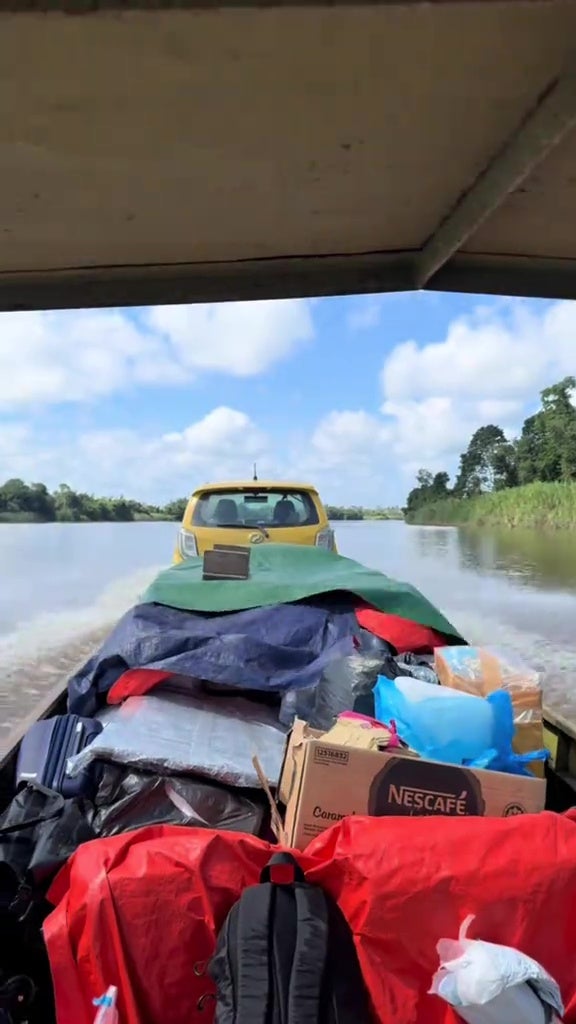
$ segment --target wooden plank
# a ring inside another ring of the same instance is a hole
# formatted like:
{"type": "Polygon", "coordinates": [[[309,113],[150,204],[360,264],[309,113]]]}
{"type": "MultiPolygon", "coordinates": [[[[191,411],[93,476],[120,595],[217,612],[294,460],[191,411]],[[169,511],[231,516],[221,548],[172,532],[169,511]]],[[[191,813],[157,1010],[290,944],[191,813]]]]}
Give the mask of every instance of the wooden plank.
{"type": "Polygon", "coordinates": [[[551,84],[522,122],[471,187],[460,199],[427,242],[417,260],[415,285],[419,288],[423,287],[473,235],[479,227],[528,176],[576,124],[576,75],[571,68],[571,73],[562,76],[551,84]]]}
{"type": "Polygon", "coordinates": [[[554,729],[564,734],[576,743],[576,722],[567,718],[560,712],[548,706],[545,706],[543,712],[544,721],[554,729]]]}
{"type": "MultiPolygon", "coordinates": [[[[345,256],[321,256],[251,260],[206,264],[86,268],[75,270],[0,274],[0,310],[64,309],[235,301],[357,294],[414,290],[415,253],[358,253],[345,256]]],[[[481,256],[459,253],[437,273],[427,287],[433,290],[516,296],[535,296],[552,299],[576,299],[576,259],[535,259],[519,256],[481,256]]]]}
{"type": "MultiPolygon", "coordinates": [[[[376,6],[391,7],[419,7],[466,6],[477,4],[479,0],[287,0],[226,0],[3,0],[2,13],[29,13],[33,12],[46,13],[57,11],[73,15],[101,13],[108,11],[160,11],[206,9],[215,8],[253,7],[322,6],[355,6],[368,4],[376,6]]],[[[533,5],[552,4],[561,0],[506,0],[506,5],[533,5]]],[[[502,0],[482,0],[483,3],[502,4],[502,0]]]]}

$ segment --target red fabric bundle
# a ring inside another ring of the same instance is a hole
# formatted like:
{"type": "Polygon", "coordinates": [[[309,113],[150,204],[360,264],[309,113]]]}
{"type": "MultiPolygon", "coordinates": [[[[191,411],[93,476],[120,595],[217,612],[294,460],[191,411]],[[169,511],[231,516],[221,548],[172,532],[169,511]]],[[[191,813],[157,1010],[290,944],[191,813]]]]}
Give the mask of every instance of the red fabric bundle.
{"type": "Polygon", "coordinates": [[[435,647],[444,646],[450,642],[449,638],[431,628],[395,615],[385,613],[368,606],[356,608],[356,617],[360,626],[380,638],[385,640],[394,646],[399,654],[408,652],[419,653],[430,653],[435,647]]]}
{"type": "MultiPolygon", "coordinates": [[[[469,914],[477,915],[470,936],[513,946],[538,960],[559,982],[567,1009],[566,1024],[576,1024],[576,976],[573,965],[576,946],[576,816],[545,814],[508,818],[349,818],[320,836],[298,858],[310,881],[322,885],[338,902],[353,931],[368,988],[379,1024],[447,1024],[456,1020],[449,1006],[426,992],[438,963],[436,944],[440,937],[456,937],[461,921],[469,914]]],[[[44,926],[54,980],[59,1024],[93,1024],[92,1000],[112,984],[118,985],[121,1024],[204,1024],[213,1018],[212,986],[204,971],[224,917],[245,886],[256,882],[273,849],[267,843],[245,835],[172,827],[156,827],[90,843],[79,849],[54,884],[50,898],[61,901],[44,926]]]]}
{"type": "Polygon", "coordinates": [[[107,703],[112,705],[121,703],[129,697],[145,695],[158,686],[172,677],[173,673],[165,671],[145,668],[129,669],[121,675],[108,692],[107,703]]]}

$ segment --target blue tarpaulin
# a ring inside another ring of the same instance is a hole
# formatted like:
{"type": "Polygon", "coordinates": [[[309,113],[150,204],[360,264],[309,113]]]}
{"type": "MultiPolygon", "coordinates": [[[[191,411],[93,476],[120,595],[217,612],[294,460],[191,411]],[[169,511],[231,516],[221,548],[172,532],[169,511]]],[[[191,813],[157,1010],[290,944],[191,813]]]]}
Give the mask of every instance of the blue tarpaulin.
{"type": "Polygon", "coordinates": [[[244,689],[283,693],[290,689],[312,686],[318,682],[326,664],[333,659],[352,653],[352,638],[359,630],[353,608],[354,599],[344,597],[270,606],[221,615],[193,613],[153,603],[139,604],[125,614],[97,652],[68,682],[69,711],[90,717],[106,702],[106,694],[127,669],[147,667],[244,689]]]}

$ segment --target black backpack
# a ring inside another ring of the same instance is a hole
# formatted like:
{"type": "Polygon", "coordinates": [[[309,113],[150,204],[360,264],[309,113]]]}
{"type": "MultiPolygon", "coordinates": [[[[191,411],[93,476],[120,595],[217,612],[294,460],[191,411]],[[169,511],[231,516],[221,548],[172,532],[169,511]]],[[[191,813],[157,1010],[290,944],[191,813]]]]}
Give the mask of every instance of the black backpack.
{"type": "Polygon", "coordinates": [[[290,853],[279,853],[273,856],[261,875],[260,884],[246,889],[229,914],[219,935],[215,954],[209,966],[209,973],[217,987],[215,1024],[364,1024],[371,1019],[369,1002],[350,929],[338,906],[317,886],[306,883],[302,870],[290,853]]]}

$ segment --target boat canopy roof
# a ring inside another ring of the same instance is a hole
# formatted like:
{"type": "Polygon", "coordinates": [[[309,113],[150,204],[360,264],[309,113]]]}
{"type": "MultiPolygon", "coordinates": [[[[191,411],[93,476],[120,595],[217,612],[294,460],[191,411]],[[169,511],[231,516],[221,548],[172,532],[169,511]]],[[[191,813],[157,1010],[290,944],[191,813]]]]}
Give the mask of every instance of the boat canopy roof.
{"type": "Polygon", "coordinates": [[[0,15],[0,65],[3,79],[0,178],[0,310],[265,298],[426,288],[576,298],[576,5],[570,0],[385,0],[374,2],[292,0],[6,0],[0,15]]]}

